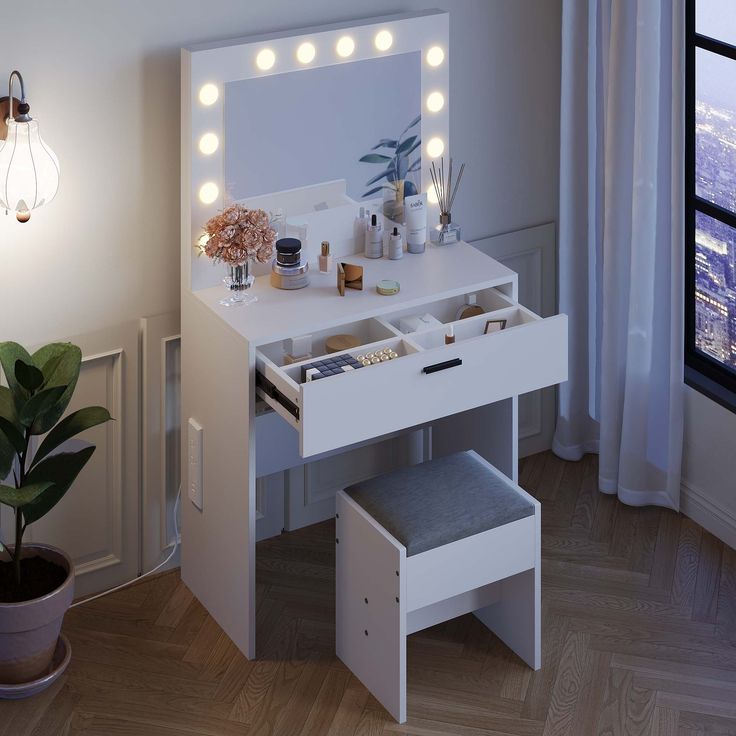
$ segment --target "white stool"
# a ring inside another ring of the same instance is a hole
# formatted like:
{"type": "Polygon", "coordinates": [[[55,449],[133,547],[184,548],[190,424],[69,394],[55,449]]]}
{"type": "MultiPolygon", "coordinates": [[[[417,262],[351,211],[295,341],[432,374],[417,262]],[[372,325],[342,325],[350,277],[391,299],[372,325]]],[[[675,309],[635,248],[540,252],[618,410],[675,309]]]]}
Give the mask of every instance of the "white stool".
{"type": "Polygon", "coordinates": [[[541,664],[540,597],[541,504],[474,452],[462,452],[381,476],[338,492],[336,502],[336,653],[400,724],[406,720],[406,635],[471,611],[530,666],[538,670],[541,664]]]}

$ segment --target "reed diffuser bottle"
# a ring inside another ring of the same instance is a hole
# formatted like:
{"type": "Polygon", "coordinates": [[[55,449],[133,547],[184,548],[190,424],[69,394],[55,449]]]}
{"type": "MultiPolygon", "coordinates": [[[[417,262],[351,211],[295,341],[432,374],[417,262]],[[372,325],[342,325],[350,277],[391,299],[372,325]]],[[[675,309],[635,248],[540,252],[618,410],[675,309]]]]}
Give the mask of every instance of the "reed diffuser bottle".
{"type": "Polygon", "coordinates": [[[453,159],[450,158],[447,178],[445,174],[444,159],[442,157],[439,169],[433,161],[430,171],[435,192],[440,209],[440,218],[439,225],[432,229],[431,239],[439,245],[447,245],[455,243],[461,240],[461,230],[459,225],[453,223],[451,211],[464,170],[465,164],[461,165],[458,175],[453,185],[453,159]]]}

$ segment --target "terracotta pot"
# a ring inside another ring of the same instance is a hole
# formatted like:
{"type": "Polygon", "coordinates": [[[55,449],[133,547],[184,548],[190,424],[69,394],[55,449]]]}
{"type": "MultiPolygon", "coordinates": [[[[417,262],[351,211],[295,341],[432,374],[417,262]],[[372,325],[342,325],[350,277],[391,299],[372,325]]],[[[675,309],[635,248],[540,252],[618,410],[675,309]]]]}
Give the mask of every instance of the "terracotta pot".
{"type": "Polygon", "coordinates": [[[74,568],[71,560],[63,551],[53,547],[40,545],[24,545],[23,558],[40,556],[67,570],[67,577],[61,586],[44,596],[32,600],[14,603],[0,603],[0,683],[5,685],[29,682],[43,676],[49,669],[59,636],[64,615],[72,603],[74,591],[74,568]]]}

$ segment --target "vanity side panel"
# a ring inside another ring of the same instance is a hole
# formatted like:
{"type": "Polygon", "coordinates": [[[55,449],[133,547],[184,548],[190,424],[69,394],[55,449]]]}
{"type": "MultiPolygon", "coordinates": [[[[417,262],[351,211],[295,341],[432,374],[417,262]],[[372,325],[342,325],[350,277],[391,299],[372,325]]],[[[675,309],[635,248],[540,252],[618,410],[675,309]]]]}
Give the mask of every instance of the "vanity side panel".
{"type": "Polygon", "coordinates": [[[255,448],[254,385],[255,357],[246,340],[235,333],[192,295],[184,293],[182,297],[182,552],[181,572],[183,580],[246,657],[255,658],[255,448]],[[203,510],[196,508],[189,497],[190,480],[186,425],[191,417],[203,428],[203,510]]]}

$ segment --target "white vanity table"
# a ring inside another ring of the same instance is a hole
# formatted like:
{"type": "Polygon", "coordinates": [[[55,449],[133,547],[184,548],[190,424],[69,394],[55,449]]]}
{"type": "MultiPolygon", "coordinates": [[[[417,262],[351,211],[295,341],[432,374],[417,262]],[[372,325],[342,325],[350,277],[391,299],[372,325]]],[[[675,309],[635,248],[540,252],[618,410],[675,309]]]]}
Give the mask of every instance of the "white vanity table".
{"type": "MultiPolygon", "coordinates": [[[[252,290],[259,301],[243,308],[221,307],[220,271],[193,258],[193,249],[205,220],[224,205],[222,196],[206,204],[200,196],[202,182],[223,180],[225,140],[214,157],[201,157],[196,145],[201,133],[214,130],[223,137],[221,102],[202,106],[198,94],[202,87],[255,75],[251,62],[266,45],[288,67],[278,72],[300,69],[292,51],[307,40],[324,53],[347,34],[355,41],[355,58],[371,59],[374,33],[390,28],[395,43],[391,53],[425,52],[428,47],[447,47],[447,14],[436,11],[419,15],[373,19],[348,27],[332,26],[183,51],[182,112],[183,127],[182,348],[183,493],[182,578],[241,650],[250,658],[256,655],[255,626],[256,478],[285,470],[330,453],[390,435],[421,429],[420,460],[472,448],[512,479],[517,480],[517,395],[567,380],[567,321],[564,315],[542,319],[517,303],[517,274],[465,243],[442,247],[429,244],[424,255],[405,254],[401,261],[369,260],[358,254],[340,254],[339,260],[364,266],[364,289],[338,296],[335,267],[328,276],[311,269],[311,286],[294,292],[272,289],[267,275],[258,276],[252,290]],[[302,384],[300,364],[285,365],[283,340],[308,334],[313,336],[312,362],[325,353],[325,337],[343,333],[357,335],[365,345],[350,351],[353,355],[389,346],[400,355],[396,360],[302,384]],[[440,327],[406,335],[398,329],[401,316],[428,312],[442,323],[440,327]],[[457,311],[472,294],[486,313],[456,322],[457,311]],[[377,280],[398,279],[402,288],[396,296],[381,296],[374,290],[377,280]],[[202,451],[187,444],[189,420],[201,429],[202,451]],[[487,320],[506,319],[505,330],[484,335],[487,320]],[[201,509],[188,501],[187,492],[202,493],[201,509]],[[445,345],[446,325],[453,324],[456,342],[445,345]]],[[[447,61],[436,68],[422,63],[421,94],[448,85],[447,61]]],[[[422,138],[437,134],[447,140],[447,109],[422,124],[422,138]]],[[[428,175],[423,165],[420,185],[426,190],[428,175]]]]}

